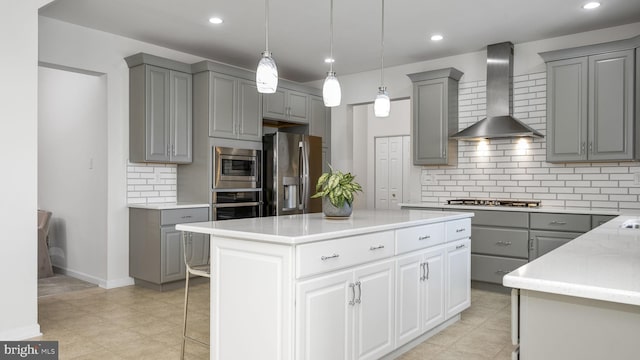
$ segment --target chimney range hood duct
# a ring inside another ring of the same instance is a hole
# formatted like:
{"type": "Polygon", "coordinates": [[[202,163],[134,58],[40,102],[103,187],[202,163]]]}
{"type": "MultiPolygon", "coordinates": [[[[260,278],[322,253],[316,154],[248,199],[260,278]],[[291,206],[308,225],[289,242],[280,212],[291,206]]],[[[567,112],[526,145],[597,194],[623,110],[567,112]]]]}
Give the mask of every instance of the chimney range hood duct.
{"type": "Polygon", "coordinates": [[[512,99],[513,93],[512,89],[513,75],[513,45],[511,41],[487,46],[487,82],[486,101],[487,117],[460,131],[450,136],[450,138],[460,140],[472,140],[498,138],[531,137],[543,138],[542,134],[512,116],[512,99]]]}

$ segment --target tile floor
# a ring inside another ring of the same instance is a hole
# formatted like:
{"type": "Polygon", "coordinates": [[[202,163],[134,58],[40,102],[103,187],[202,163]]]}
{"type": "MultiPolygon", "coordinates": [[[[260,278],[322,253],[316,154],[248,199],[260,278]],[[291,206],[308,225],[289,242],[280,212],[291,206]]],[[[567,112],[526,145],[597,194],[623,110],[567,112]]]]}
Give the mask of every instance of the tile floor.
{"type": "MultiPolygon", "coordinates": [[[[96,288],[48,296],[39,298],[39,320],[43,336],[35,339],[59,340],[60,359],[134,359],[138,360],[149,359],[179,359],[181,339],[184,293],[183,288],[162,293],[135,286],[108,290],[96,288]]],[[[464,312],[461,320],[403,355],[401,360],[442,360],[509,359],[513,348],[510,344],[510,299],[508,295],[472,289],[472,307],[464,312]]],[[[190,310],[189,333],[200,339],[209,339],[209,287],[207,283],[193,285],[190,300],[190,310]]],[[[187,343],[187,359],[209,359],[209,350],[196,344],[187,343]]]]}

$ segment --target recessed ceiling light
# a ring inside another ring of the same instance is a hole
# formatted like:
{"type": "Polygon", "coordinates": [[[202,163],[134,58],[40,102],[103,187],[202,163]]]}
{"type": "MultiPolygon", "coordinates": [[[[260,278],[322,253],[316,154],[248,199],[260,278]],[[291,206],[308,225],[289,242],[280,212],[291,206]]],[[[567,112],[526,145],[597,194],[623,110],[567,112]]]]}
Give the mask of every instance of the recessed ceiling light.
{"type": "Polygon", "coordinates": [[[335,61],[335,59],[331,58],[327,58],[323,61],[326,63],[334,63],[335,61]]]}
{"type": "Polygon", "coordinates": [[[433,41],[439,41],[443,40],[443,36],[439,34],[436,34],[432,35],[430,39],[433,41]]]}
{"type": "Polygon", "coordinates": [[[215,24],[222,24],[223,22],[223,20],[221,18],[217,17],[211,17],[209,20],[210,23],[215,24]]]}
{"type": "Polygon", "coordinates": [[[591,10],[592,9],[598,8],[601,4],[598,2],[590,2],[584,5],[583,4],[583,9],[591,10]]]}

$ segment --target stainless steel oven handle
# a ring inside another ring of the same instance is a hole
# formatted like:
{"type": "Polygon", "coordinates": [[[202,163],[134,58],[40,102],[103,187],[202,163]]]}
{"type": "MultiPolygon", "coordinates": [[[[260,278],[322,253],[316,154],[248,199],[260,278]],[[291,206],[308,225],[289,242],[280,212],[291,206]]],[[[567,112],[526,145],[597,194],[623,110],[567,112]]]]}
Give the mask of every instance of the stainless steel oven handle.
{"type": "Polygon", "coordinates": [[[241,203],[229,203],[215,204],[211,205],[215,208],[224,208],[239,207],[252,206],[256,206],[260,205],[260,202],[243,202],[241,203]]]}

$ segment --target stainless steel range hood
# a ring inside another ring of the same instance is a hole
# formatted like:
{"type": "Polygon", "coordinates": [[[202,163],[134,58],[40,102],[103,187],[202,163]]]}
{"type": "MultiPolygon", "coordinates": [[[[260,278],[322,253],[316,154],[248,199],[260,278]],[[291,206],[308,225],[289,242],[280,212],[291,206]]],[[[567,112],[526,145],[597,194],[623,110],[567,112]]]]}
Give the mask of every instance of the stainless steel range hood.
{"type": "Polygon", "coordinates": [[[460,140],[473,140],[497,138],[530,137],[543,138],[542,134],[512,116],[512,103],[513,93],[512,89],[513,75],[513,45],[510,41],[487,46],[487,82],[486,101],[487,117],[460,131],[450,136],[450,138],[460,140]]]}

